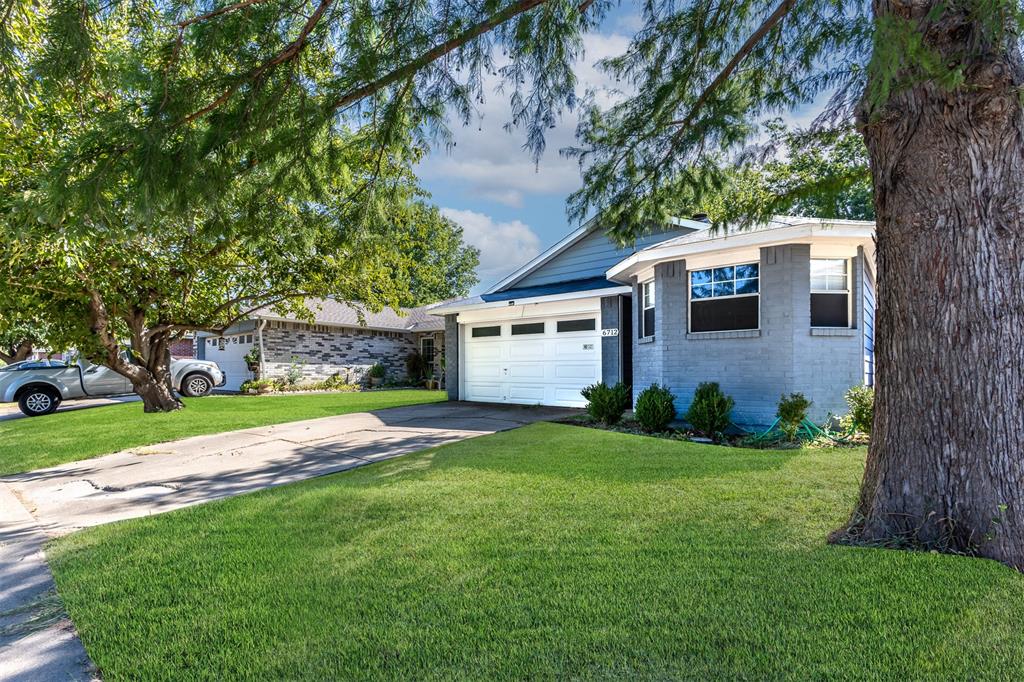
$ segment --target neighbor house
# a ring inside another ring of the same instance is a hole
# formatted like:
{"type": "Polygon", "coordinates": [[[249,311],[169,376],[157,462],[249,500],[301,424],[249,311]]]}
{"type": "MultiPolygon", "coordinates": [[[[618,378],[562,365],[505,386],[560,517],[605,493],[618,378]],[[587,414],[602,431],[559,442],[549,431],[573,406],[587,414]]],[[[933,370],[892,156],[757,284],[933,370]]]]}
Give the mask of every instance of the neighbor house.
{"type": "Polygon", "coordinates": [[[874,265],[873,222],[780,217],[763,226],[744,231],[713,230],[702,220],[679,220],[638,240],[635,248],[619,248],[594,224],[581,228],[480,296],[447,303],[431,311],[445,316],[449,398],[461,400],[573,406],[585,405],[579,390],[599,380],[632,384],[634,396],[652,383],[664,384],[676,394],[678,410],[685,411],[698,383],[714,380],[735,399],[734,422],[751,425],[771,423],[780,395],[800,391],[813,401],[811,416],[817,420],[846,411],[842,395],[853,385],[873,383],[874,265]]]}
{"type": "Polygon", "coordinates": [[[376,313],[333,299],[310,299],[305,302],[316,318],[310,323],[291,316],[282,316],[269,309],[262,309],[220,334],[199,333],[196,342],[196,357],[216,361],[228,378],[224,389],[236,391],[245,380],[253,378],[246,357],[256,347],[261,377],[286,378],[291,371],[300,374],[303,382],[324,380],[336,375],[351,383],[364,383],[370,367],[378,363],[384,365],[389,380],[407,379],[406,358],[415,351],[420,351],[430,368],[429,373],[440,379],[443,373],[444,321],[430,313],[432,306],[396,310],[388,308],[376,313]]]}

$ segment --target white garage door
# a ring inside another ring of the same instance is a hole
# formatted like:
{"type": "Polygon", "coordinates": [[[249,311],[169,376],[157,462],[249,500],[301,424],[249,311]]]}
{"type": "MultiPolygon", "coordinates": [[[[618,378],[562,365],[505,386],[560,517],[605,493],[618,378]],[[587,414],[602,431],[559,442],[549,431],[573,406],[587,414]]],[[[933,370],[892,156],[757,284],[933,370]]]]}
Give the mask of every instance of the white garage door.
{"type": "Polygon", "coordinates": [[[217,363],[226,376],[226,382],[222,389],[232,391],[238,390],[243,382],[252,378],[252,373],[248,369],[245,356],[254,345],[254,334],[250,332],[243,334],[237,334],[220,337],[208,337],[202,340],[205,345],[205,359],[217,363]]]}
{"type": "Polygon", "coordinates": [[[463,398],[470,401],[495,402],[581,407],[586,404],[580,393],[581,389],[601,379],[601,347],[598,314],[591,314],[532,319],[518,319],[514,321],[466,324],[464,330],[463,398]]]}

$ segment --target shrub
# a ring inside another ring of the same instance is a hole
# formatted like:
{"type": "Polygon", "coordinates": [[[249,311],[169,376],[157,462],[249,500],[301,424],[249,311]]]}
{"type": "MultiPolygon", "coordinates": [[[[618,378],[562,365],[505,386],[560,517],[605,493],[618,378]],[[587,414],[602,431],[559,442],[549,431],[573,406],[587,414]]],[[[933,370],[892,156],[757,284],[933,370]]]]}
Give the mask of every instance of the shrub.
{"type": "Polygon", "coordinates": [[[253,380],[248,380],[242,383],[240,387],[240,391],[246,393],[250,391],[250,390],[271,389],[275,387],[275,382],[270,379],[251,379],[253,380]]]}
{"type": "Polygon", "coordinates": [[[859,385],[851,388],[845,394],[845,400],[851,411],[846,420],[853,429],[867,434],[871,433],[873,423],[874,389],[868,386],[859,385]]]}
{"type": "Polygon", "coordinates": [[[801,393],[792,393],[788,396],[782,395],[778,404],[777,415],[779,419],[778,425],[789,441],[795,441],[800,427],[806,417],[807,411],[812,403],[801,393]]]}
{"type": "Polygon", "coordinates": [[[369,377],[374,378],[384,378],[386,374],[386,368],[381,363],[377,363],[370,367],[367,373],[369,377]]]}
{"type": "Polygon", "coordinates": [[[288,386],[293,386],[299,383],[303,377],[302,370],[303,364],[301,360],[298,356],[292,356],[292,361],[285,375],[285,381],[288,386]]]}
{"type": "Polygon", "coordinates": [[[717,382],[702,382],[696,389],[693,400],[685,416],[686,421],[691,425],[696,432],[717,441],[721,439],[723,433],[730,424],[730,414],[734,404],[734,400],[722,392],[717,382]]]}
{"type": "Polygon", "coordinates": [[[602,381],[582,389],[581,394],[588,402],[586,409],[591,417],[609,426],[618,423],[621,419],[630,402],[630,388],[621,382],[610,387],[602,381]]]}
{"type": "Polygon", "coordinates": [[[424,378],[426,371],[426,364],[425,359],[420,352],[415,350],[406,355],[405,364],[408,378],[414,382],[424,378]]]}
{"type": "Polygon", "coordinates": [[[675,397],[667,388],[657,384],[653,384],[641,392],[637,398],[634,409],[634,414],[637,421],[646,432],[658,432],[665,431],[670,423],[676,416],[676,410],[674,404],[675,397]]]}

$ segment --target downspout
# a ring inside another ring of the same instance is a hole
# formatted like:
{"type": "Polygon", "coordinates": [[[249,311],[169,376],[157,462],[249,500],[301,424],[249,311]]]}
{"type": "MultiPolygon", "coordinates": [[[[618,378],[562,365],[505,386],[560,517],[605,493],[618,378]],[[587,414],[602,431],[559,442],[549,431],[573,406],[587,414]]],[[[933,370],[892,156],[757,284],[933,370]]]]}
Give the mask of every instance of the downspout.
{"type": "Polygon", "coordinates": [[[267,319],[259,319],[257,327],[257,340],[259,351],[259,375],[260,379],[266,378],[264,355],[263,330],[267,323],[267,319]]]}

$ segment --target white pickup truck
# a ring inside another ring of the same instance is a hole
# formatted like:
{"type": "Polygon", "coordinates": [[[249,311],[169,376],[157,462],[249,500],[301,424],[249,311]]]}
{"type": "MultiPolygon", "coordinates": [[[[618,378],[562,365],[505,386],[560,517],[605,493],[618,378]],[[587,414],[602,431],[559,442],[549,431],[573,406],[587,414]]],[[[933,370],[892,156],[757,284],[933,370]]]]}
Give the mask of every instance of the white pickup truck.
{"type": "MultiPolygon", "coordinates": [[[[28,360],[0,367],[0,402],[17,402],[21,411],[28,416],[41,416],[55,411],[61,402],[68,399],[112,396],[132,393],[132,388],[128,379],[106,366],[92,364],[82,360],[71,364],[56,360],[28,360]]],[[[178,359],[171,361],[172,382],[174,389],[186,396],[206,396],[216,387],[224,385],[226,377],[216,363],[202,360],[178,359]]]]}

